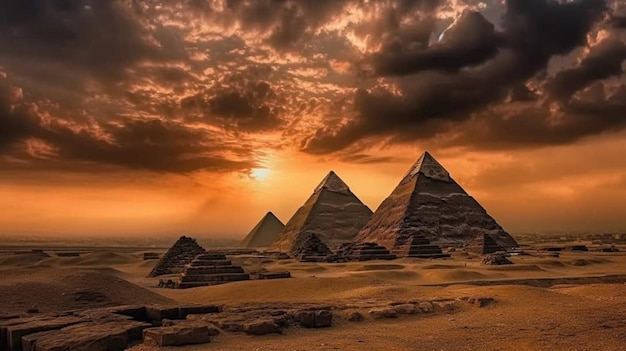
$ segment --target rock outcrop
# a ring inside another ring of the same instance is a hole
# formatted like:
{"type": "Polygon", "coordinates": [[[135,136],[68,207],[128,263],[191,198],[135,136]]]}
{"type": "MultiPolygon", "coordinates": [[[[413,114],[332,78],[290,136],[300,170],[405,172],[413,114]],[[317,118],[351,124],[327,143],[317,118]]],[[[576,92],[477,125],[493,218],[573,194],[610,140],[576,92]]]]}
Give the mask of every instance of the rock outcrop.
{"type": "Polygon", "coordinates": [[[503,248],[511,248],[519,246],[516,242],[485,210],[474,198],[469,195],[451,178],[449,173],[426,151],[411,168],[390,195],[383,201],[370,220],[358,234],[357,242],[376,242],[401,256],[412,251],[401,248],[413,245],[411,241],[415,240],[416,236],[425,238],[433,245],[457,247],[469,244],[478,234],[485,233],[489,235],[503,248]]]}
{"type": "Polygon", "coordinates": [[[185,236],[181,236],[167,252],[163,256],[157,263],[149,275],[149,277],[154,277],[167,274],[177,274],[182,272],[187,264],[188,264],[197,256],[206,252],[206,250],[199,245],[195,239],[185,236]]]}

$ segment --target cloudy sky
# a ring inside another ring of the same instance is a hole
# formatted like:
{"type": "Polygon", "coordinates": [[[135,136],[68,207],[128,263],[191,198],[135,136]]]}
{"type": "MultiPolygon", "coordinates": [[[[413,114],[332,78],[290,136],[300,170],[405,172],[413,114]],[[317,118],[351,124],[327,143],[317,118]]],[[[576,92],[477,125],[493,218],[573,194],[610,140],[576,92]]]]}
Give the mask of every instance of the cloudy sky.
{"type": "Polygon", "coordinates": [[[5,0],[0,6],[0,234],[47,234],[126,235],[182,234],[243,236],[270,209],[286,222],[329,170],[333,169],[369,207],[375,210],[422,152],[428,149],[475,198],[510,232],[557,230],[626,230],[626,64],[626,0],[257,0],[111,0],[5,0]]]}

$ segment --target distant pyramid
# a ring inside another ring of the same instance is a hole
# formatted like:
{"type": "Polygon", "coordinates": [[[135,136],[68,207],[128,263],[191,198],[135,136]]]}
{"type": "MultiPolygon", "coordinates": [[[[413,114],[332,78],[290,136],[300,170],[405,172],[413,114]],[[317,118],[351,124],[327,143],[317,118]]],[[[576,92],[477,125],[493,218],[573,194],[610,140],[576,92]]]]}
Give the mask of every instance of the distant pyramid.
{"type": "Polygon", "coordinates": [[[270,246],[284,228],[285,226],[272,212],[268,212],[257,224],[243,240],[239,246],[250,248],[255,247],[266,247],[270,246]]]}
{"type": "MultiPolygon", "coordinates": [[[[484,209],[477,201],[466,193],[450,176],[443,166],[426,151],[411,168],[391,194],[385,199],[365,226],[358,235],[357,240],[361,242],[375,242],[388,248],[394,253],[414,241],[413,236],[421,236],[434,245],[459,246],[469,244],[478,234],[486,233],[502,247],[507,248],[518,246],[516,242],[484,209]]],[[[402,255],[401,251],[396,253],[402,255]]]]}
{"type": "Polygon", "coordinates": [[[474,253],[481,254],[487,254],[494,253],[500,251],[505,251],[491,236],[483,233],[478,235],[474,241],[468,246],[467,250],[474,253]]]}
{"type": "Polygon", "coordinates": [[[365,205],[351,192],[349,188],[332,170],[315,189],[313,193],[301,208],[300,207],[287,224],[276,240],[270,247],[275,250],[293,253],[312,233],[332,250],[336,250],[339,245],[345,242],[353,241],[359,231],[372,215],[372,211],[365,205]]]}
{"type": "Polygon", "coordinates": [[[185,236],[181,236],[167,252],[163,256],[157,263],[149,275],[149,277],[155,277],[160,275],[181,273],[185,268],[185,266],[191,262],[195,257],[206,252],[207,251],[198,244],[195,239],[185,236]]]}

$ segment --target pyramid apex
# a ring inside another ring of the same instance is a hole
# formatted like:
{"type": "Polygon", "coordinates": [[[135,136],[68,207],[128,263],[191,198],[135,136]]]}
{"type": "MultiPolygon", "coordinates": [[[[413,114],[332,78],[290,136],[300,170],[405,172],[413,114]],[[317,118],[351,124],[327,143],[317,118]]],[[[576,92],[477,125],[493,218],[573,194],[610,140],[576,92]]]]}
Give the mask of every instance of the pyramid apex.
{"type": "Polygon", "coordinates": [[[427,177],[432,179],[441,181],[450,182],[451,178],[448,171],[427,151],[425,151],[410,169],[404,177],[402,181],[403,183],[411,179],[419,174],[422,174],[427,177]]]}
{"type": "Polygon", "coordinates": [[[324,177],[324,178],[319,185],[315,188],[314,193],[318,192],[325,188],[326,189],[333,192],[343,193],[345,194],[349,193],[349,188],[345,182],[332,170],[324,177]]]}

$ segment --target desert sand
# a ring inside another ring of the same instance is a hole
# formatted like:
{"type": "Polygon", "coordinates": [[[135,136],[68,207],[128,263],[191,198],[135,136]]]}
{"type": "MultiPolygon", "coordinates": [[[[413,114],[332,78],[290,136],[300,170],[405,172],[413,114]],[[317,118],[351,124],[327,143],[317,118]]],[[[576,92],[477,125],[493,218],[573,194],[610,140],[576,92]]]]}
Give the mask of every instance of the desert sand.
{"type": "MultiPolygon", "coordinates": [[[[626,344],[626,253],[580,252],[562,252],[558,258],[537,250],[530,256],[512,256],[513,266],[481,266],[479,256],[454,251],[451,258],[433,260],[411,259],[341,263],[303,263],[290,259],[281,260],[251,255],[236,256],[231,259],[248,270],[290,271],[294,278],[262,281],[248,281],[188,289],[156,289],[158,278],[145,278],[156,261],[143,261],[141,251],[107,249],[103,251],[94,248],[85,250],[80,257],[58,257],[54,254],[28,254],[0,253],[0,299],[3,313],[20,313],[32,308],[45,312],[130,304],[211,303],[232,307],[241,306],[283,304],[317,304],[333,306],[348,306],[363,313],[365,321],[349,322],[338,311],[332,327],[320,329],[285,329],[282,335],[249,336],[242,333],[223,333],[213,338],[210,344],[174,348],[182,351],[201,350],[516,350],[624,350],[626,344]],[[495,301],[484,307],[459,302],[450,310],[438,309],[431,313],[376,319],[367,313],[372,307],[410,300],[430,301],[445,300],[459,301],[465,297],[490,297],[495,301]]],[[[136,345],[131,350],[153,350],[152,346],[136,345]]]]}

